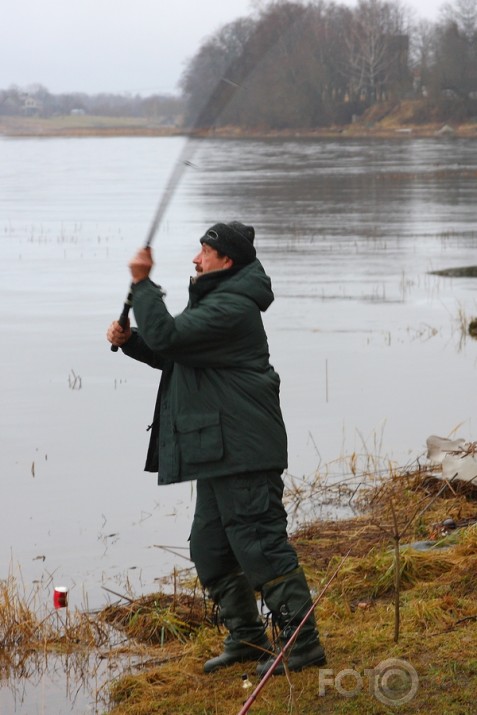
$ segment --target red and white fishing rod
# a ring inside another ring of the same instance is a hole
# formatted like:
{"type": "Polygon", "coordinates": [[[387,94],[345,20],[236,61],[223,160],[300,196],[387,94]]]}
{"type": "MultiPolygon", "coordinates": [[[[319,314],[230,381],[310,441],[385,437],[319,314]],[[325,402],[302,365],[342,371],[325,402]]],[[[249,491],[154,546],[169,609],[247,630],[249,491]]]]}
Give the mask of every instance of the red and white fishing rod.
{"type": "Polygon", "coordinates": [[[276,668],[287,655],[299,636],[301,630],[321,600],[342,567],[351,550],[350,548],[320,593],[316,598],[289,639],[277,655],[271,666],[260,681],[237,715],[246,715],[259,694],[269,680],[273,675],[276,668]]]}

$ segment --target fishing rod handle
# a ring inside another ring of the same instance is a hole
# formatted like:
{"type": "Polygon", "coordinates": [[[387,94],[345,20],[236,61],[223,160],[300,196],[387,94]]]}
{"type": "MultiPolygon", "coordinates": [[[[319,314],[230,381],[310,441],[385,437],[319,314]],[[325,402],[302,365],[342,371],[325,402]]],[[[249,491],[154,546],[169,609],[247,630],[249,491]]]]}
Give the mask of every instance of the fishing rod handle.
{"type": "MultiPolygon", "coordinates": [[[[121,313],[118,320],[119,325],[124,329],[128,327],[128,318],[130,309],[132,305],[132,291],[130,291],[125,302],[121,313]]],[[[115,345],[111,345],[111,352],[117,352],[119,348],[115,345]]]]}

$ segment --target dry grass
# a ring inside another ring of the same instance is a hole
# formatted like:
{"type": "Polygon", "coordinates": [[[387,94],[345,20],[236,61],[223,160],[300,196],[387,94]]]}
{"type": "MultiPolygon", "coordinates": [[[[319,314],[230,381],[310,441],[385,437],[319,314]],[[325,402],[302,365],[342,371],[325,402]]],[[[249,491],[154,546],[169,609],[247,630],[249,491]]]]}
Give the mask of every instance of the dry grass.
{"type": "Polygon", "coordinates": [[[171,127],[164,127],[150,119],[140,118],[93,116],[88,115],[80,116],[65,115],[48,118],[34,117],[9,117],[5,116],[0,118],[0,135],[30,137],[72,137],[95,136],[105,137],[116,136],[173,136],[181,133],[178,129],[171,127]]]}
{"type": "MultiPolygon", "coordinates": [[[[477,680],[477,539],[477,500],[468,488],[447,487],[431,474],[420,471],[392,477],[359,495],[362,515],[353,519],[312,523],[301,529],[292,537],[315,593],[320,593],[338,564],[341,568],[316,609],[328,661],[327,670],[310,669],[284,677],[272,678],[249,711],[255,715],[309,715],[319,713],[383,714],[397,709],[380,701],[373,688],[381,682],[370,675],[371,670],[390,658],[398,658],[415,668],[420,683],[416,695],[400,710],[410,714],[426,712],[432,715],[463,715],[475,712],[475,687],[477,680]],[[399,562],[401,582],[399,641],[394,643],[395,552],[393,536],[396,525],[403,530],[399,562]],[[408,546],[417,540],[430,540],[445,547],[420,551],[408,546]],[[447,533],[442,522],[451,517],[461,528],[447,533]]],[[[12,667],[23,659],[24,666],[32,652],[75,651],[101,654],[102,659],[135,652],[138,656],[110,686],[110,715],[237,715],[250,692],[243,689],[242,674],[247,671],[253,686],[257,684],[252,664],[238,665],[210,675],[202,674],[202,662],[220,650],[224,635],[210,625],[210,614],[195,580],[179,583],[175,577],[173,594],[156,594],[106,608],[100,614],[72,614],[62,625],[38,613],[34,596],[19,598],[13,584],[3,584],[0,593],[0,659],[9,658],[12,667]],[[111,628],[127,641],[113,643],[111,628]]]]}
{"type": "Polygon", "coordinates": [[[70,652],[83,648],[101,647],[110,641],[110,629],[105,628],[96,616],[78,610],[72,611],[68,609],[55,610],[46,608],[41,585],[35,585],[30,592],[26,593],[22,584],[11,574],[6,580],[0,582],[0,652],[5,662],[8,657],[21,651],[34,652],[70,652]]]}
{"type": "Polygon", "coordinates": [[[136,600],[126,605],[112,605],[103,610],[99,615],[100,620],[107,623],[124,633],[129,638],[141,642],[162,645],[171,642],[186,643],[195,635],[206,619],[206,605],[202,593],[198,594],[195,587],[194,592],[190,594],[183,592],[179,595],[175,593],[171,595],[162,593],[152,594],[136,600]]]}

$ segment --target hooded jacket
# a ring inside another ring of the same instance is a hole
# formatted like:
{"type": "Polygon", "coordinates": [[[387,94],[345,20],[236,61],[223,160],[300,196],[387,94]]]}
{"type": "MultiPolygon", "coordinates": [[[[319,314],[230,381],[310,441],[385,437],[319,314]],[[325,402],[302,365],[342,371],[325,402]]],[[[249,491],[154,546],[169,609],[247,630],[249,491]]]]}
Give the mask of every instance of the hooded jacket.
{"type": "Polygon", "coordinates": [[[158,473],[158,481],[162,484],[265,470],[283,470],[287,465],[287,439],[279,402],[279,377],[269,362],[269,348],[261,316],[274,299],[270,280],[257,258],[245,267],[207,273],[190,280],[188,305],[180,315],[173,317],[166,308],[163,289],[147,278],[132,287],[132,304],[138,328],[122,349],[125,354],[162,370],[145,470],[158,473]]]}

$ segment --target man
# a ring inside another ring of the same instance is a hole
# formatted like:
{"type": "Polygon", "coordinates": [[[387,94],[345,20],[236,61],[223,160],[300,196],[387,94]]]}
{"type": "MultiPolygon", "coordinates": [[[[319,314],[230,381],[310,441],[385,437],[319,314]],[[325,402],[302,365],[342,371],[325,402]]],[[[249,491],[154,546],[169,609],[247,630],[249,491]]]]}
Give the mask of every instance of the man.
{"type": "MultiPolygon", "coordinates": [[[[197,275],[190,281],[188,306],[175,318],[167,310],[162,289],[148,277],[153,265],[150,249],[141,249],[129,264],[132,277],[132,305],[138,329],[122,328],[114,321],[107,333],[108,340],[127,355],[162,371],[145,469],[158,473],[159,484],[197,480],[197,496],[189,549],[201,583],[218,606],[221,619],[229,631],[222,654],[206,662],[203,669],[208,673],[236,662],[262,660],[257,666],[258,675],[264,675],[274,661],[264,624],[258,612],[255,591],[260,591],[281,633],[278,645],[284,645],[312,605],[309,588],[293,547],[287,539],[287,515],[282,502],[283,486],[281,475],[287,464],[287,440],[279,403],[279,377],[269,362],[268,344],[261,316],[274,300],[270,280],[256,257],[253,227],[233,222],[214,224],[200,240],[201,250],[193,260],[197,275]]],[[[287,662],[291,671],[326,662],[312,614],[301,630],[287,662]]],[[[274,673],[285,672],[281,662],[274,673]]]]}

